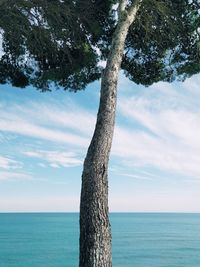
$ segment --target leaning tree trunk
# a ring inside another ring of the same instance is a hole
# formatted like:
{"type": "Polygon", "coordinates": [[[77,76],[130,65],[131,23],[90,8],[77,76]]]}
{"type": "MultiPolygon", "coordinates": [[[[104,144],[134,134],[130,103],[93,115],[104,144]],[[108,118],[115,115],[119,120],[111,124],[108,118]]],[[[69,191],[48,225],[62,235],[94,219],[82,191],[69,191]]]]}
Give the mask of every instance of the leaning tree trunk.
{"type": "Polygon", "coordinates": [[[120,10],[120,14],[118,25],[114,34],[111,48],[106,67],[102,75],[101,90],[101,95],[99,108],[96,125],[93,137],[88,150],[84,163],[84,167],[82,177],[82,184],[80,210],[80,258],[79,267],[112,267],[111,244],[111,231],[108,213],[108,165],[109,155],[111,147],[113,135],[115,119],[115,115],[117,96],[117,89],[118,75],[123,55],[124,45],[127,33],[130,25],[134,20],[141,1],[137,0],[129,9],[129,12],[125,11],[125,1],[121,1],[119,8],[120,10]]]}

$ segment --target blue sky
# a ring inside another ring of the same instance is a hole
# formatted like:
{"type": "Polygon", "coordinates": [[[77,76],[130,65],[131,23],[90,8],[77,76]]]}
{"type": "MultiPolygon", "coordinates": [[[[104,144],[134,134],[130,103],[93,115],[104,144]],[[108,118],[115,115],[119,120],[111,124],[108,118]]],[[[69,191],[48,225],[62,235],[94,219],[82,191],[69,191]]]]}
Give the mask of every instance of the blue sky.
{"type": "MultiPolygon", "coordinates": [[[[120,74],[116,125],[109,169],[109,197],[110,211],[160,212],[200,212],[200,112],[200,76],[196,75],[182,83],[159,83],[147,88],[135,85],[120,74]]],[[[59,90],[48,93],[41,93],[32,88],[17,89],[7,85],[0,85],[0,212],[21,211],[78,211],[81,180],[82,164],[94,128],[99,98],[100,82],[95,82],[87,87],[85,91],[74,93],[59,90]]]]}

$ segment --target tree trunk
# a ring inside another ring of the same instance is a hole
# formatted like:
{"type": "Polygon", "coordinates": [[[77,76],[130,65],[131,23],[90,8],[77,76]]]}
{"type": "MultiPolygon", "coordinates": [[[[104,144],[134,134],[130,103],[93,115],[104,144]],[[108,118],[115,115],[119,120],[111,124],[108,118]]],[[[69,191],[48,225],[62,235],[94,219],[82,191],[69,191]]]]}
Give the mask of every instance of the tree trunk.
{"type": "Polygon", "coordinates": [[[120,12],[119,21],[113,37],[111,48],[106,67],[102,75],[101,90],[101,95],[99,108],[95,130],[84,163],[82,178],[82,184],[80,210],[80,256],[79,267],[112,267],[111,244],[111,231],[108,212],[108,161],[112,142],[115,120],[115,116],[117,96],[117,88],[118,76],[123,54],[125,39],[130,25],[134,20],[141,1],[137,0],[126,12],[123,4],[119,6],[120,12]]]}

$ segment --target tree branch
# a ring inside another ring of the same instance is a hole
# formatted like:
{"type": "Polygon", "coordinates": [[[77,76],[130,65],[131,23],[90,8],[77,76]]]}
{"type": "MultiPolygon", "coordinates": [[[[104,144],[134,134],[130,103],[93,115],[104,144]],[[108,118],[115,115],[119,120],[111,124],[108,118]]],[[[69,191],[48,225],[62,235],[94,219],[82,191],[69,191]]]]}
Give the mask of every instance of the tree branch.
{"type": "Polygon", "coordinates": [[[127,19],[131,20],[130,21],[131,24],[135,19],[136,14],[140,7],[143,1],[144,0],[135,0],[129,7],[127,10],[127,19]]]}
{"type": "Polygon", "coordinates": [[[118,12],[118,17],[119,19],[125,10],[127,5],[127,0],[121,0],[119,1],[118,12]]]}

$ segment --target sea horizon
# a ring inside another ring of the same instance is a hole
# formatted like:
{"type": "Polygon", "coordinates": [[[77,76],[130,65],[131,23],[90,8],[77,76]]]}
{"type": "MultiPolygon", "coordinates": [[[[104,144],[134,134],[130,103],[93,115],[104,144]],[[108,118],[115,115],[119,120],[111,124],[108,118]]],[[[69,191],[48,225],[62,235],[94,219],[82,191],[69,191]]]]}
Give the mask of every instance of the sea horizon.
{"type": "MultiPolygon", "coordinates": [[[[147,267],[200,267],[199,251],[200,243],[200,213],[170,212],[110,212],[110,219],[112,231],[112,241],[113,267],[147,267]]],[[[29,266],[34,267],[73,267],[78,266],[79,252],[79,212],[29,212],[18,212],[0,212],[0,267],[25,267],[29,266]]]]}
{"type": "MultiPolygon", "coordinates": [[[[147,214],[200,214],[200,212],[186,211],[112,211],[108,213],[111,214],[144,214],[142,213],[147,214]]],[[[5,214],[9,213],[18,214],[30,213],[34,214],[47,213],[61,213],[66,214],[64,213],[78,214],[81,212],[77,211],[0,211],[0,214],[5,214]]]]}

